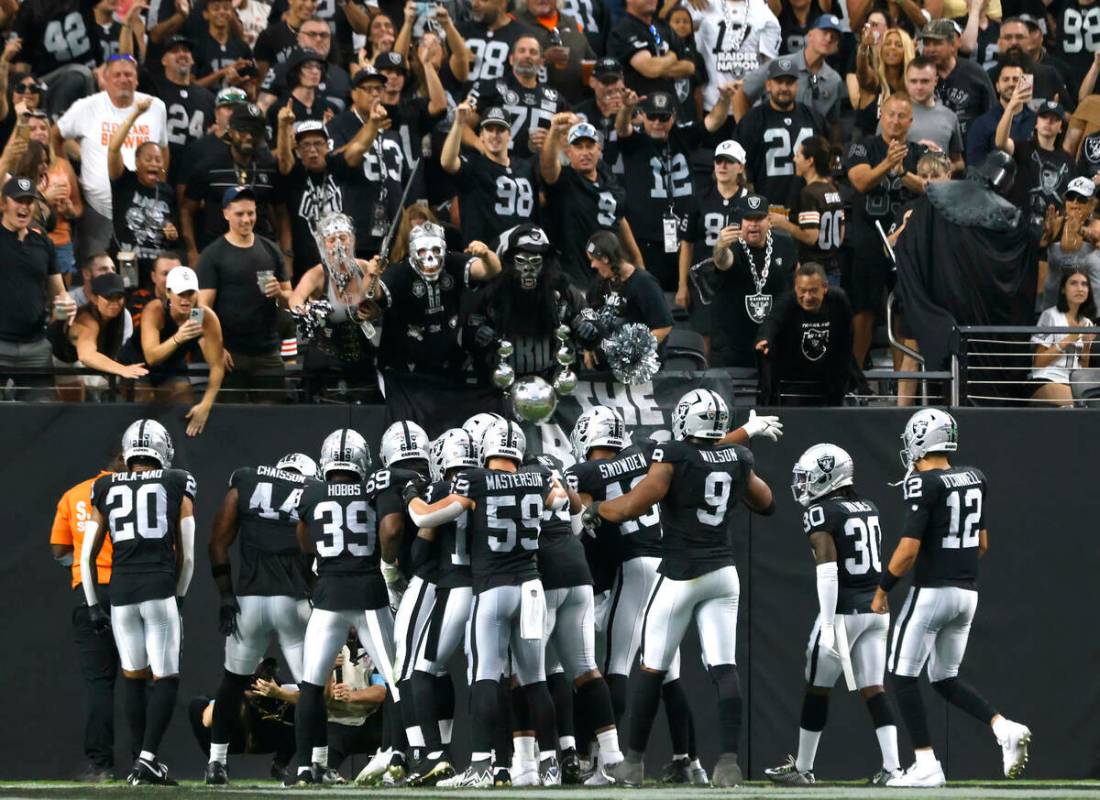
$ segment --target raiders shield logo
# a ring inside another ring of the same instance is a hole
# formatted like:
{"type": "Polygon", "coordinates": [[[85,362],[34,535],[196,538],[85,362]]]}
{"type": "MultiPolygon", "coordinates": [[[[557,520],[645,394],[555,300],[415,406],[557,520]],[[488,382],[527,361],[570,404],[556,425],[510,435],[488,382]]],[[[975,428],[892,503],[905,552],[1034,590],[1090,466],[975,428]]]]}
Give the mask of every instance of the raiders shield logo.
{"type": "Polygon", "coordinates": [[[1100,137],[1090,137],[1085,140],[1085,151],[1086,159],[1091,163],[1095,163],[1100,160],[1100,137]]]}
{"type": "Polygon", "coordinates": [[[832,456],[824,456],[817,459],[817,465],[822,472],[827,474],[832,472],[835,465],[835,458],[832,456]]]}
{"type": "Polygon", "coordinates": [[[772,307],[772,295],[760,293],[745,295],[745,306],[746,312],[752,321],[756,323],[762,323],[769,313],[772,307]]]}
{"type": "Polygon", "coordinates": [[[821,359],[827,351],[829,332],[828,328],[804,328],[801,344],[801,350],[804,357],[811,361],[816,361],[821,359]]]}
{"type": "Polygon", "coordinates": [[[426,293],[426,287],[423,282],[418,280],[413,283],[412,288],[412,292],[415,297],[420,298],[424,297],[426,293]]]}
{"type": "Polygon", "coordinates": [[[759,196],[751,196],[746,200],[747,204],[750,209],[756,210],[760,208],[762,203],[759,196]]]}

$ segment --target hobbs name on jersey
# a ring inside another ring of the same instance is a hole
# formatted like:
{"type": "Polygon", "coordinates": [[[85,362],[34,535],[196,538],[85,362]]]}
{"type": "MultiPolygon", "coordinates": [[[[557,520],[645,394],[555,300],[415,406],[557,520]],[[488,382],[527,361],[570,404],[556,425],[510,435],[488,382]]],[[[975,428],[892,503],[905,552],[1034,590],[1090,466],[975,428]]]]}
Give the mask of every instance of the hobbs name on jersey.
{"type": "Polygon", "coordinates": [[[357,483],[349,483],[347,484],[329,484],[328,489],[327,496],[331,497],[338,496],[353,496],[357,497],[362,495],[362,485],[357,483]]]}

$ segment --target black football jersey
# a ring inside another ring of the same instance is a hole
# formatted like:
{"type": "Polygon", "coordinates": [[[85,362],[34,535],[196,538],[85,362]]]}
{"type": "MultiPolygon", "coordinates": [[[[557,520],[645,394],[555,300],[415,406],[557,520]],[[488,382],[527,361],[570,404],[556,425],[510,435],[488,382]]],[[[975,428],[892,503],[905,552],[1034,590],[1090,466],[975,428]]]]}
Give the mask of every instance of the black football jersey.
{"type": "MultiPolygon", "coordinates": [[[[409,482],[421,478],[420,474],[413,470],[400,468],[375,470],[371,477],[376,494],[375,501],[376,516],[379,522],[391,514],[400,513],[404,520],[403,531],[399,547],[398,562],[399,568],[406,579],[413,576],[411,568],[412,560],[411,553],[413,541],[418,534],[419,528],[408,514],[407,507],[402,497],[402,491],[409,482]]],[[[436,572],[434,564],[429,564],[416,571],[416,575],[429,582],[435,582],[436,572]]]]}
{"type": "MultiPolygon", "coordinates": [[[[572,531],[569,507],[564,507],[558,510],[544,509],[537,560],[541,580],[545,590],[592,584],[593,580],[586,558],[584,547],[572,531]]],[[[540,455],[531,463],[523,466],[520,472],[538,472],[561,481],[563,466],[554,456],[540,455]]]]}
{"type": "Polygon", "coordinates": [[[848,497],[832,496],[810,506],[803,513],[803,526],[807,535],[819,532],[827,533],[833,538],[837,556],[839,587],[836,613],[871,613],[870,604],[881,576],[881,529],[878,510],[874,503],[854,496],[848,497]]]}
{"type": "Polygon", "coordinates": [[[598,230],[606,230],[618,233],[619,221],[624,217],[627,193],[605,164],[600,163],[595,181],[590,181],[568,166],[562,168],[559,179],[546,187],[547,211],[550,239],[558,250],[563,271],[576,286],[583,288],[591,284],[593,272],[585,254],[585,246],[590,236],[598,230]]]}
{"type": "Polygon", "coordinates": [[[309,536],[315,546],[317,579],[314,587],[312,601],[314,607],[328,610],[375,609],[388,605],[388,594],[379,569],[380,555],[377,538],[377,520],[373,503],[373,485],[369,482],[325,482],[307,481],[299,506],[299,518],[308,526],[309,536]]]}
{"type": "Polygon", "coordinates": [[[482,468],[465,471],[453,480],[451,492],[475,500],[476,508],[467,513],[467,531],[469,538],[474,593],[478,593],[497,586],[518,584],[539,577],[536,559],[545,501],[552,488],[548,476],[539,472],[509,472],[482,468]]]}
{"type": "Polygon", "coordinates": [[[147,600],[167,598],[175,595],[177,574],[176,540],[180,519],[180,507],[184,497],[196,498],[196,482],[189,472],[177,469],[114,473],[100,477],[93,485],[91,498],[93,505],[104,517],[113,548],[111,590],[111,600],[114,605],[129,605],[147,600]]]}
{"type": "Polygon", "coordinates": [[[754,462],[751,451],[738,445],[711,447],[680,441],[668,441],[655,446],[651,456],[652,463],[672,464],[674,472],[668,492],[661,502],[661,517],[663,528],[663,559],[658,571],[670,579],[685,580],[700,576],[734,563],[729,524],[734,506],[743,493],[754,462]]]}
{"type": "Polygon", "coordinates": [[[844,236],[844,204],[838,189],[833,183],[821,181],[802,187],[796,206],[791,211],[791,220],[802,229],[817,227],[819,231],[817,241],[809,245],[797,241],[799,258],[802,263],[810,261],[818,262],[829,268],[834,267],[844,236]]]}
{"type": "Polygon", "coordinates": [[[166,108],[167,134],[170,156],[168,182],[174,184],[178,176],[182,174],[186,148],[189,144],[202,138],[214,121],[215,95],[207,89],[196,84],[181,86],[161,76],[152,78],[152,93],[164,101],[166,108]]]}
{"type": "Polygon", "coordinates": [[[721,230],[728,225],[741,223],[743,198],[748,192],[743,188],[729,198],[723,196],[712,179],[706,187],[696,193],[695,204],[689,213],[680,218],[679,240],[693,243],[693,262],[699,262],[711,256],[721,230]]]}
{"type": "Polygon", "coordinates": [[[466,242],[481,241],[494,247],[501,232],[522,223],[538,221],[538,194],[537,169],[533,158],[511,158],[509,166],[504,166],[471,149],[464,152],[460,158],[460,170],[455,177],[459,187],[462,230],[466,242]]]}
{"type": "Polygon", "coordinates": [[[636,240],[663,241],[663,217],[670,213],[680,218],[687,215],[694,194],[689,157],[699,138],[697,127],[690,123],[674,127],[667,141],[657,141],[641,131],[619,141],[624,167],[622,179],[627,195],[627,216],[636,240]]]}
{"type": "Polygon", "coordinates": [[[510,151],[518,157],[525,158],[536,154],[530,148],[528,142],[528,132],[540,128],[549,130],[551,120],[555,113],[566,109],[564,102],[556,90],[539,82],[533,90],[520,84],[510,70],[505,76],[494,80],[483,80],[476,83],[469,93],[469,97],[482,112],[494,106],[502,107],[511,119],[511,130],[510,151]]]}
{"type": "MultiPolygon", "coordinates": [[[[571,474],[576,480],[575,491],[589,495],[595,500],[610,500],[627,493],[643,479],[649,470],[651,456],[656,443],[651,440],[639,445],[632,445],[624,449],[612,458],[587,461],[578,463],[571,468],[571,474]]],[[[660,557],[662,553],[662,530],[659,506],[653,506],[649,511],[635,519],[615,525],[605,522],[605,526],[615,530],[619,543],[620,560],[624,561],[641,556],[660,557]]]]}
{"type": "Polygon", "coordinates": [[[914,587],[933,587],[954,586],[976,590],[979,553],[979,533],[984,527],[984,498],[986,491],[986,479],[981,471],[972,467],[956,466],[945,470],[931,470],[915,473],[906,479],[904,485],[904,499],[907,507],[902,536],[920,540],[921,544],[916,563],[913,583],[914,587]]]}
{"type": "Polygon", "coordinates": [[[1070,68],[1073,75],[1083,77],[1091,66],[1095,52],[1100,49],[1100,8],[1094,3],[1083,3],[1078,0],[1062,0],[1053,6],[1055,22],[1056,50],[1070,68]]]}
{"type": "Polygon", "coordinates": [[[307,479],[299,474],[266,466],[253,468],[239,468],[230,476],[229,487],[238,491],[238,537],[240,557],[236,590],[238,595],[289,596],[301,599],[308,596],[307,562],[300,550],[296,535],[298,508],[307,479]]]}
{"type": "Polygon", "coordinates": [[[803,182],[795,173],[794,157],[805,139],[824,133],[826,128],[823,118],[808,106],[798,104],[790,111],[776,111],[767,103],[763,103],[749,111],[737,126],[737,139],[746,149],[746,176],[756,192],[766,197],[771,205],[779,205],[789,208],[793,206],[803,182]]]}
{"type": "MultiPolygon", "coordinates": [[[[467,527],[467,518],[468,514],[465,512],[454,520],[436,528],[435,542],[438,548],[438,559],[436,565],[437,576],[436,585],[440,589],[472,586],[471,562],[467,527]]],[[[429,505],[451,494],[452,481],[443,480],[432,483],[423,499],[429,505]]]]}
{"type": "Polygon", "coordinates": [[[514,20],[496,30],[489,30],[486,25],[470,20],[458,27],[474,60],[467,79],[472,83],[483,80],[495,80],[511,74],[508,58],[516,41],[524,35],[530,35],[528,27],[514,20]]]}
{"type": "MultiPolygon", "coordinates": [[[[852,218],[846,233],[855,252],[865,253],[867,258],[885,259],[881,238],[873,223],[879,222],[883,230],[889,232],[899,219],[901,208],[915,197],[897,175],[887,175],[867,193],[855,193],[852,199],[852,218]]],[[[848,145],[845,169],[849,171],[856,165],[865,164],[874,167],[883,161],[888,151],[888,145],[881,136],[873,135],[848,145]]],[[[903,164],[905,171],[915,173],[917,162],[926,150],[925,146],[910,142],[903,164]]]]}

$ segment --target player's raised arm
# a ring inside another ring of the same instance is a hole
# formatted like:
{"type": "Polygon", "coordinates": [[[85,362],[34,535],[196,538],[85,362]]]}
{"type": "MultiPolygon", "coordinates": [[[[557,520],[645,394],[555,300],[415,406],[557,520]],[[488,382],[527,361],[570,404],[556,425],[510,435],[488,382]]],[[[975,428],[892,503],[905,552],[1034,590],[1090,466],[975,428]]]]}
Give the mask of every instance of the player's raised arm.
{"type": "Polygon", "coordinates": [[[749,420],[742,426],[725,434],[719,442],[719,446],[734,444],[745,446],[749,445],[750,440],[758,436],[762,436],[774,442],[778,440],[783,434],[783,426],[778,416],[760,415],[754,409],[750,411],[749,420]]]}
{"type": "Polygon", "coordinates": [[[617,523],[636,518],[647,512],[664,498],[669,490],[674,469],[673,464],[663,463],[652,463],[645,477],[632,489],[627,493],[611,500],[594,502],[587,512],[587,517],[593,520],[596,516],[613,523],[617,523]]]}

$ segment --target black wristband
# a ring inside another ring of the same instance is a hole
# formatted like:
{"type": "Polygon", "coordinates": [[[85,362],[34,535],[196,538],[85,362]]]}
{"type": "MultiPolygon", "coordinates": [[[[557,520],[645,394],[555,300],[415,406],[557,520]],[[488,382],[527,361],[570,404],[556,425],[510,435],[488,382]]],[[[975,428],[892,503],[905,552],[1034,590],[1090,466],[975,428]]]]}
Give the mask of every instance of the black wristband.
{"type": "Polygon", "coordinates": [[[896,585],[900,581],[900,576],[893,575],[887,568],[883,572],[879,582],[879,587],[883,589],[884,592],[889,593],[896,585]]]}
{"type": "Polygon", "coordinates": [[[231,577],[231,566],[228,562],[224,564],[218,564],[212,565],[211,572],[212,576],[216,579],[222,576],[231,577]]]}

